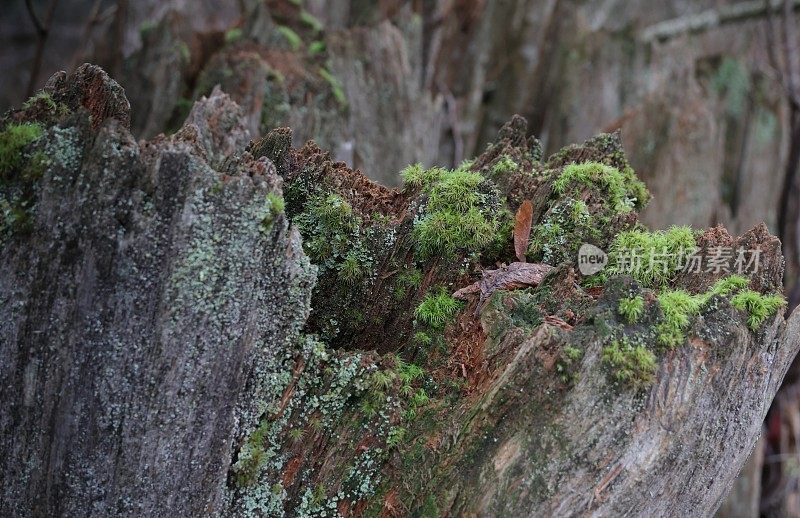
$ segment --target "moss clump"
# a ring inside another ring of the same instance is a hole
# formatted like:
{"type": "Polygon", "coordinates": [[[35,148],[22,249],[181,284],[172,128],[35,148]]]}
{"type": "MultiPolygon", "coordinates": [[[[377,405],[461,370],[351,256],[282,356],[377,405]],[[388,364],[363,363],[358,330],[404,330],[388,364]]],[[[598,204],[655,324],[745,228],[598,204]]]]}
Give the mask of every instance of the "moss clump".
{"type": "Polygon", "coordinates": [[[418,254],[424,259],[443,255],[452,260],[458,253],[477,254],[488,248],[503,235],[500,231],[504,220],[510,219],[510,213],[505,209],[497,188],[482,176],[463,167],[453,170],[434,168],[426,170],[417,164],[404,169],[401,174],[407,187],[421,190],[426,195],[423,207],[415,220],[413,233],[418,254]]]}
{"type": "Polygon", "coordinates": [[[517,170],[519,166],[512,158],[507,155],[503,155],[492,167],[492,173],[495,175],[504,175],[509,174],[517,170]]]}
{"type": "Polygon", "coordinates": [[[423,278],[422,271],[412,267],[410,268],[405,268],[397,275],[393,287],[393,294],[396,299],[402,299],[407,295],[409,290],[420,288],[423,278]]]}
{"type": "Polygon", "coordinates": [[[243,36],[243,32],[241,28],[235,27],[225,32],[224,37],[225,43],[230,44],[240,40],[243,36]]]}
{"type": "Polygon", "coordinates": [[[632,345],[625,339],[611,341],[613,342],[604,348],[602,354],[602,360],[611,370],[615,379],[622,383],[631,384],[637,388],[652,383],[657,367],[656,358],[653,352],[642,345],[632,345]]]}
{"type": "Polygon", "coordinates": [[[19,124],[9,124],[4,131],[0,132],[0,177],[4,181],[11,179],[13,174],[21,168],[25,158],[24,151],[26,147],[41,137],[43,131],[41,125],[34,123],[23,123],[19,124]]]}
{"type": "Polygon", "coordinates": [[[442,329],[451,318],[462,309],[463,304],[455,299],[443,290],[437,290],[436,292],[427,294],[422,302],[415,310],[415,317],[421,322],[435,329],[442,329]]]}
{"type": "Polygon", "coordinates": [[[692,316],[697,315],[707,299],[704,295],[692,295],[683,290],[669,290],[658,294],[658,300],[663,316],[663,321],[656,326],[658,344],[666,348],[673,348],[682,344],[685,339],[685,331],[688,327],[692,316]]]}
{"type": "Polygon", "coordinates": [[[341,83],[335,75],[325,68],[321,67],[318,72],[323,79],[327,82],[331,89],[331,93],[339,105],[344,109],[348,104],[348,102],[341,83]]]}
{"type": "Polygon", "coordinates": [[[689,325],[691,318],[699,313],[715,296],[726,297],[736,293],[730,300],[732,306],[749,313],[748,326],[755,331],[765,319],[785,304],[785,299],[780,295],[763,295],[748,289],[749,280],[745,277],[738,275],[732,275],[717,281],[706,293],[692,295],[683,290],[672,290],[664,291],[658,295],[658,300],[663,316],[663,321],[656,325],[657,341],[660,346],[667,348],[673,348],[682,344],[685,340],[685,332],[689,325]]]}
{"type": "Polygon", "coordinates": [[[740,275],[731,275],[731,276],[718,280],[710,289],[706,294],[707,298],[715,295],[722,296],[727,296],[736,291],[746,288],[749,284],[749,279],[740,275]]]}
{"type": "Polygon", "coordinates": [[[693,231],[687,226],[680,227],[672,227],[666,231],[657,231],[651,232],[639,229],[624,231],[618,234],[612,242],[609,254],[609,272],[616,274],[629,274],[642,285],[648,287],[658,287],[667,284],[683,266],[688,257],[697,249],[693,231]]]}
{"type": "Polygon", "coordinates": [[[731,305],[737,309],[748,312],[748,327],[755,332],[768,317],[774,314],[786,304],[786,300],[782,295],[776,294],[766,295],[747,289],[738,293],[731,298],[731,305]]]}
{"type": "MultiPolygon", "coordinates": [[[[285,203],[282,196],[274,192],[271,192],[266,195],[266,200],[262,222],[262,228],[266,230],[270,229],[276,217],[284,213],[285,207],[285,203]]],[[[220,188],[215,186],[215,190],[220,188]]]]}
{"type": "Polygon", "coordinates": [[[257,481],[259,472],[264,463],[267,459],[264,447],[264,443],[271,427],[270,421],[265,419],[259,425],[248,438],[239,451],[236,462],[232,465],[232,470],[235,476],[235,482],[238,487],[248,487],[254,485],[257,481]]]}
{"type": "Polygon", "coordinates": [[[406,429],[399,426],[395,426],[390,429],[387,436],[386,444],[388,448],[395,448],[400,445],[403,441],[405,437],[406,433],[406,429]]]}
{"type": "Polygon", "coordinates": [[[643,206],[649,196],[643,184],[629,171],[630,177],[612,166],[597,162],[570,163],[561,169],[550,170],[543,175],[556,175],[553,184],[554,198],[544,215],[532,229],[528,254],[537,260],[550,264],[575,261],[580,246],[586,242],[605,249],[619,230],[628,228],[632,225],[633,217],[619,217],[643,206]]]}
{"type": "Polygon", "coordinates": [[[637,179],[631,170],[624,174],[612,166],[596,162],[586,162],[578,164],[570,164],[565,166],[561,174],[555,181],[553,187],[557,194],[564,194],[570,185],[575,184],[590,187],[597,187],[608,196],[609,203],[617,213],[629,212],[635,208],[644,206],[649,197],[643,183],[637,179]]]}
{"type": "Polygon", "coordinates": [[[36,123],[8,124],[4,131],[0,132],[0,216],[0,238],[19,232],[26,232],[32,227],[31,212],[36,200],[35,182],[43,173],[48,163],[48,156],[40,149],[33,152],[30,148],[41,136],[43,132],[42,127],[36,123]]]}
{"type": "Polygon", "coordinates": [[[644,298],[640,295],[631,297],[619,299],[618,308],[618,313],[625,319],[628,324],[635,324],[644,312],[644,298]]]}
{"type": "Polygon", "coordinates": [[[570,383],[576,378],[575,368],[577,364],[583,357],[584,352],[582,349],[569,345],[564,347],[559,356],[555,365],[557,373],[563,383],[570,383]]]}

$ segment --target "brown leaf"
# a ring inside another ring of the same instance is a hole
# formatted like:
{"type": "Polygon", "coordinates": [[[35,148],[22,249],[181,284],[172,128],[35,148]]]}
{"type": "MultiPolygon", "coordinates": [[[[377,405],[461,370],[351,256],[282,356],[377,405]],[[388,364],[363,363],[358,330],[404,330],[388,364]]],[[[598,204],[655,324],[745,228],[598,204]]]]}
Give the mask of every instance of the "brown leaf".
{"type": "Polygon", "coordinates": [[[526,253],[529,241],[532,223],[533,207],[530,200],[525,200],[521,205],[518,210],[515,217],[514,236],[514,245],[516,256],[520,262],[526,262],[526,253]]]}
{"type": "Polygon", "coordinates": [[[479,302],[476,310],[476,314],[481,311],[485,303],[494,291],[498,289],[509,290],[524,288],[538,285],[553,267],[546,264],[515,262],[496,270],[484,270],[480,281],[459,290],[453,294],[454,298],[465,300],[471,295],[479,294],[479,302]]]}

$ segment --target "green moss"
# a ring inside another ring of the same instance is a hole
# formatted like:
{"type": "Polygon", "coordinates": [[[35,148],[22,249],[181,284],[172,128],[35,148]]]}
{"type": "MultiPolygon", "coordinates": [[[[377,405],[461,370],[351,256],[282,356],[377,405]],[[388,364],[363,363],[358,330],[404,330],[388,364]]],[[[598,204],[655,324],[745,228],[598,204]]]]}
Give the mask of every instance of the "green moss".
{"type": "Polygon", "coordinates": [[[300,13],[300,21],[314,31],[319,32],[323,30],[324,26],[322,22],[312,14],[304,9],[300,13]]]}
{"type": "Polygon", "coordinates": [[[424,347],[433,344],[433,339],[428,333],[420,331],[421,332],[416,332],[412,340],[413,344],[424,347]]]}
{"type": "Polygon", "coordinates": [[[452,297],[443,290],[439,290],[433,293],[428,293],[421,304],[415,309],[415,317],[420,321],[435,329],[442,329],[448,321],[454,317],[462,308],[464,304],[452,297]]]}
{"type": "MultiPolygon", "coordinates": [[[[285,203],[283,198],[280,194],[273,192],[269,192],[266,196],[266,200],[262,222],[262,228],[268,231],[277,216],[284,213],[285,207],[285,203]]],[[[219,183],[214,186],[211,189],[212,194],[220,192],[223,184],[219,183]]]]}
{"type": "Polygon", "coordinates": [[[386,444],[388,448],[395,448],[400,445],[403,441],[405,437],[407,431],[404,427],[395,426],[390,429],[387,436],[386,444]]]}
{"type": "Polygon", "coordinates": [[[326,42],[318,40],[310,43],[308,47],[308,52],[309,56],[316,56],[325,52],[326,50],[326,42]]]}
{"type": "Polygon", "coordinates": [[[362,221],[354,215],[351,205],[339,195],[334,193],[323,193],[316,196],[309,201],[304,212],[295,217],[294,221],[305,239],[304,244],[305,251],[315,262],[320,263],[336,257],[343,259],[347,256],[352,245],[351,239],[359,229],[362,221]]]}
{"type": "Polygon", "coordinates": [[[459,253],[479,253],[490,248],[501,235],[500,230],[505,220],[511,217],[504,209],[500,196],[495,187],[479,174],[465,169],[447,170],[436,168],[425,170],[417,164],[406,168],[401,174],[407,186],[421,189],[426,196],[424,206],[414,222],[414,235],[417,251],[423,259],[444,256],[452,259],[459,253]]]}
{"type": "Polygon", "coordinates": [[[235,42],[239,40],[243,37],[243,32],[241,28],[236,27],[229,30],[225,32],[224,38],[226,43],[231,43],[235,42]]]}
{"type": "Polygon", "coordinates": [[[503,155],[492,167],[492,173],[496,175],[505,175],[513,172],[517,170],[519,166],[512,158],[507,155],[503,155]]]}
{"type": "Polygon", "coordinates": [[[561,174],[555,181],[553,187],[557,194],[565,194],[568,187],[575,184],[590,187],[598,187],[609,196],[609,202],[616,212],[620,213],[629,212],[635,207],[642,205],[646,200],[639,199],[646,190],[641,182],[633,176],[632,178],[627,176],[612,166],[596,162],[587,162],[579,164],[570,164],[565,166],[561,174]]]}
{"type": "Polygon", "coordinates": [[[685,332],[690,323],[690,319],[695,316],[716,296],[726,297],[735,293],[731,299],[731,305],[749,313],[748,326],[755,330],[769,315],[773,314],[785,303],[785,299],[780,295],[763,295],[748,289],[749,280],[745,277],[738,275],[731,275],[716,282],[707,292],[693,295],[683,290],[669,290],[661,292],[658,296],[659,306],[663,315],[662,320],[656,325],[657,341],[660,346],[667,348],[672,348],[682,345],[686,339],[685,332]]]}
{"type": "Polygon", "coordinates": [[[582,349],[570,345],[566,345],[562,350],[556,362],[556,370],[562,382],[567,383],[574,381],[576,375],[575,372],[575,368],[578,362],[583,358],[584,352],[582,349]]]}
{"type": "Polygon", "coordinates": [[[29,109],[41,103],[50,111],[55,112],[58,110],[58,106],[50,94],[43,91],[40,91],[26,101],[23,105],[23,109],[29,109]]]}
{"type": "Polygon", "coordinates": [[[415,268],[412,267],[408,268],[404,268],[396,277],[393,288],[393,294],[396,299],[402,299],[407,296],[409,290],[416,289],[421,285],[423,278],[422,272],[415,268]]]}
{"type": "Polygon", "coordinates": [[[738,309],[748,313],[748,327],[752,330],[757,330],[769,316],[773,315],[786,304],[786,300],[782,295],[776,294],[766,295],[747,289],[738,293],[731,298],[731,305],[738,309]]]}
{"type": "Polygon", "coordinates": [[[293,30],[287,26],[279,25],[276,30],[285,38],[291,49],[295,51],[299,50],[302,45],[302,40],[300,36],[293,30]]]}
{"type": "Polygon", "coordinates": [[[644,298],[640,295],[620,299],[617,309],[620,315],[625,319],[627,323],[632,324],[636,323],[643,313],[644,311],[644,298]]]}
{"type": "Polygon", "coordinates": [[[722,296],[726,296],[736,291],[746,288],[749,284],[749,279],[740,275],[731,275],[731,276],[718,280],[710,289],[707,294],[708,298],[714,295],[722,296]]]}
{"type": "Polygon", "coordinates": [[[27,146],[41,137],[43,131],[41,125],[34,123],[23,123],[19,124],[9,124],[4,131],[0,132],[0,177],[4,181],[10,179],[14,171],[20,169],[24,161],[24,151],[27,146]]]}
{"type": "Polygon", "coordinates": [[[637,387],[645,386],[653,382],[657,367],[656,358],[653,352],[642,345],[632,345],[625,339],[612,341],[609,346],[604,347],[602,354],[602,360],[611,370],[613,376],[617,381],[637,387]]]}
{"type": "Polygon", "coordinates": [[[326,81],[331,89],[331,93],[342,109],[348,106],[348,102],[341,83],[330,71],[323,67],[319,67],[319,75],[326,81]]]}
{"type": "Polygon", "coordinates": [[[428,495],[426,498],[422,507],[418,513],[421,518],[440,518],[441,514],[436,503],[435,499],[432,495],[428,495]]]}
{"type": "Polygon", "coordinates": [[[400,361],[397,367],[398,376],[404,385],[408,385],[425,374],[424,373],[423,369],[414,364],[410,364],[400,361]]]}
{"type": "Polygon", "coordinates": [[[697,315],[707,299],[705,295],[692,295],[683,290],[669,290],[658,294],[658,302],[663,315],[663,321],[656,326],[658,345],[668,348],[673,348],[682,344],[685,340],[685,331],[689,325],[691,316],[697,315]]]}
{"type": "Polygon", "coordinates": [[[656,287],[665,285],[675,276],[690,255],[696,251],[696,244],[693,232],[689,227],[681,227],[672,227],[666,231],[649,231],[637,229],[620,232],[612,242],[609,253],[609,272],[619,274],[629,274],[645,287],[656,287]]]}
{"type": "Polygon", "coordinates": [[[236,462],[232,465],[232,470],[235,476],[235,482],[238,487],[248,487],[254,485],[257,481],[259,472],[261,468],[267,460],[264,446],[264,442],[270,430],[271,423],[265,418],[247,439],[238,453],[236,462]]]}

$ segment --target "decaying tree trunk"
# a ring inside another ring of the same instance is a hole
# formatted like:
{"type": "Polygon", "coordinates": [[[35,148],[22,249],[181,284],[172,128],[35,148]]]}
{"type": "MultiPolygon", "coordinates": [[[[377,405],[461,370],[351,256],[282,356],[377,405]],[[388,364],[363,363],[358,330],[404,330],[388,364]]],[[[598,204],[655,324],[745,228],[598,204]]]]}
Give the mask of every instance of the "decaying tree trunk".
{"type": "MultiPolygon", "coordinates": [[[[543,160],[538,140],[526,136],[525,120],[515,116],[481,156],[453,171],[410,167],[402,190],[386,189],[336,161],[312,142],[293,150],[290,131],[282,128],[248,144],[247,120],[228,96],[217,90],[197,101],[179,132],[136,143],[130,134],[128,104],[119,87],[99,68],[84,64],[73,76],[55,75],[42,94],[2,121],[3,135],[38,124],[25,142],[2,150],[3,247],[0,253],[0,388],[0,445],[3,515],[446,516],[708,515],[718,507],[756,442],[766,410],[800,344],[800,316],[760,315],[735,301],[733,292],[707,292],[720,274],[682,275],[665,286],[650,286],[621,274],[593,283],[575,268],[575,252],[584,240],[606,250],[622,231],[633,229],[648,196],[633,177],[616,135],[602,135],[543,160]],[[659,333],[668,323],[664,292],[682,288],[703,301],[680,328],[681,338],[664,347],[659,333]],[[527,256],[550,266],[496,268],[515,261],[513,214],[530,199],[532,230],[527,256]],[[630,356],[613,359],[614,344],[631,342],[653,365],[630,356]],[[620,299],[641,300],[636,319],[622,315],[620,299]],[[588,178],[569,180],[570,164],[581,164],[588,178]]],[[[704,252],[719,246],[762,249],[761,268],[743,281],[754,304],[780,287],[783,266],[779,243],[762,225],[735,239],[719,227],[693,237],[704,252]]]]}

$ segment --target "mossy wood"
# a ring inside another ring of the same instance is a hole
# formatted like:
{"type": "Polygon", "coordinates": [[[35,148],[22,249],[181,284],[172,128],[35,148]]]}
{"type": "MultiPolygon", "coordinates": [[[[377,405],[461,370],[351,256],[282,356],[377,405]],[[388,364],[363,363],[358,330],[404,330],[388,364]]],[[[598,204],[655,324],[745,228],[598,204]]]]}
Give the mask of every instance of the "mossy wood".
{"type": "Polygon", "coordinates": [[[1,515],[444,516],[708,515],[716,509],[757,440],[766,409],[799,345],[800,319],[782,317],[780,244],[762,225],[735,239],[723,229],[647,231],[636,220],[649,195],[626,161],[616,135],[601,135],[545,159],[522,118],[514,117],[482,155],[451,170],[409,166],[401,190],[387,189],[337,162],[312,142],[294,149],[290,129],[278,129],[253,143],[237,106],[217,89],[197,102],[176,134],[137,143],[129,134],[129,107],[119,87],[99,68],[84,64],[73,76],[57,75],[38,96],[0,122],[2,228],[0,348],[1,515]],[[624,275],[622,248],[706,251],[719,246],[761,248],[760,269],[738,275],[704,272],[624,275]],[[608,271],[584,278],[576,267],[577,250],[585,242],[611,252],[608,271]],[[526,255],[514,249],[515,215],[524,203],[532,223],[526,255]]]}

